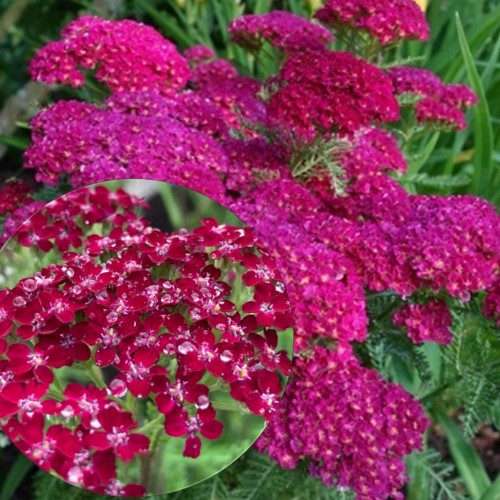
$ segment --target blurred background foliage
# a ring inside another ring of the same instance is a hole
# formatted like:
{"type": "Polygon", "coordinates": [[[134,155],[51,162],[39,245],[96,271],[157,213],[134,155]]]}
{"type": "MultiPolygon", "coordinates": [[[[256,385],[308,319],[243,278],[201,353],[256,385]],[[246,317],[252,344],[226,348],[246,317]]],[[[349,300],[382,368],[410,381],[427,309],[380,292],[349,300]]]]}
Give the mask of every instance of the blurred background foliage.
{"type": "MultiPolygon", "coordinates": [[[[220,56],[229,58],[243,73],[259,76],[263,71],[247,53],[229,43],[226,24],[241,13],[260,13],[275,9],[286,9],[307,17],[321,4],[319,0],[0,0],[0,180],[16,175],[30,176],[22,167],[22,153],[29,143],[29,118],[47,104],[61,98],[93,99],[83,91],[60,87],[49,88],[28,80],[27,65],[34,51],[48,41],[57,38],[60,30],[67,22],[84,13],[119,19],[129,17],[152,25],[177,44],[181,50],[196,44],[205,44],[214,48],[220,56]]],[[[426,7],[431,29],[430,43],[407,42],[394,57],[435,71],[445,82],[460,82],[472,85],[482,102],[468,113],[468,128],[458,133],[442,134],[428,133],[416,146],[415,160],[404,182],[411,192],[449,194],[473,193],[489,200],[500,208],[500,0],[418,0],[426,7]]],[[[408,464],[411,481],[404,494],[411,500],[471,498],[477,500],[500,500],[500,404],[493,409],[492,425],[480,427],[474,437],[446,413],[447,399],[431,394],[437,402],[433,419],[436,423],[427,439],[432,447],[409,458],[408,464]]],[[[349,493],[325,488],[319,482],[307,478],[304,468],[294,472],[282,470],[266,457],[251,451],[221,474],[181,493],[153,498],[165,500],[286,499],[352,499],[349,493]]],[[[0,435],[0,500],[67,498],[83,500],[102,498],[71,487],[47,474],[39,472],[0,435]]],[[[478,358],[471,370],[471,379],[483,384],[480,372],[491,353],[472,346],[478,358]]],[[[432,377],[437,377],[442,363],[439,348],[430,345],[425,354],[433,369],[432,377]]],[[[460,350],[451,349],[449,366],[459,365],[460,350]]],[[[471,325],[465,324],[458,338],[464,339],[471,325]]],[[[403,374],[400,381],[411,385],[411,375],[403,374]]],[[[472,385],[463,387],[464,391],[475,389],[472,385]]]]}

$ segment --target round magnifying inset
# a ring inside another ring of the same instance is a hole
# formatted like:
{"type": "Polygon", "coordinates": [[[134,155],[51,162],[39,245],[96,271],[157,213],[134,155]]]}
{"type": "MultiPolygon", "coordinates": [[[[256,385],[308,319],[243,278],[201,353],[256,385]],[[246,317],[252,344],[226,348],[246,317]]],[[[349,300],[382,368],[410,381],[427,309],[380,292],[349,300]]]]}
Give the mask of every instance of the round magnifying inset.
{"type": "Polygon", "coordinates": [[[0,425],[8,437],[29,459],[54,476],[92,492],[117,496],[134,497],[172,492],[204,480],[229,465],[250,447],[277,409],[291,368],[292,338],[290,306],[281,278],[272,258],[248,228],[232,214],[205,196],[167,183],[143,180],[104,183],[73,191],[49,203],[29,218],[6,244],[0,255],[0,425]],[[136,194],[137,188],[151,199],[149,203],[136,194]]]}

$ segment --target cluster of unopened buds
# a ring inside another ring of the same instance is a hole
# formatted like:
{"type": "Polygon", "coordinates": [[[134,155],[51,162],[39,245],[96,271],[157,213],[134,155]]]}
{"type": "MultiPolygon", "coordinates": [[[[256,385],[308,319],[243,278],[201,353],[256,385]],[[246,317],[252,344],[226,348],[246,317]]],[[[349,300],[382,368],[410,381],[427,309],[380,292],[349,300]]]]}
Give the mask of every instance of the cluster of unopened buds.
{"type": "Polygon", "coordinates": [[[58,260],[0,292],[0,422],[9,438],[37,465],[93,492],[139,497],[146,493],[145,484],[121,484],[119,464],[154,452],[150,431],[162,426],[167,436],[185,438],[184,457],[199,457],[203,438],[214,440],[223,434],[223,423],[218,419],[211,389],[227,390],[238,408],[269,420],[277,408],[291,364],[286,351],[277,349],[279,332],[291,327],[289,304],[275,265],[249,229],[219,224],[215,219],[204,219],[200,228],[168,234],[152,227],[135,212],[145,203],[121,190],[111,192],[103,186],[77,190],[50,203],[24,223],[3,251],[16,251],[11,245],[30,247],[34,256],[58,255],[58,260]],[[80,368],[88,383],[67,383],[60,374],[64,367],[80,368]],[[148,400],[156,406],[156,413],[145,423],[140,415],[148,400]]]}

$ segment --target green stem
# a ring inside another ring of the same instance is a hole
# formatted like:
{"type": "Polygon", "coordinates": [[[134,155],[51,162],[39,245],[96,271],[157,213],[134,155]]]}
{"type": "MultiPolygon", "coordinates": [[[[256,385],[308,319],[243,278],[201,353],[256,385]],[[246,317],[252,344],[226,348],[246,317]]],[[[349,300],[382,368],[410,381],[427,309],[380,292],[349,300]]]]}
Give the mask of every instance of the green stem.
{"type": "Polygon", "coordinates": [[[161,413],[160,415],[151,421],[146,424],[138,430],[139,433],[144,434],[148,433],[149,432],[159,426],[159,424],[162,424],[165,416],[161,413]]]}
{"type": "Polygon", "coordinates": [[[152,462],[152,457],[151,453],[146,454],[140,457],[140,482],[147,490],[150,478],[150,473],[152,462]]]}
{"type": "Polygon", "coordinates": [[[58,392],[63,393],[64,391],[64,389],[61,383],[57,377],[57,374],[53,370],[54,379],[53,383],[58,392]]]}
{"type": "Polygon", "coordinates": [[[129,392],[127,394],[126,401],[126,405],[127,409],[134,415],[135,418],[136,401],[137,401],[135,397],[129,392]]]}
{"type": "Polygon", "coordinates": [[[101,389],[106,388],[106,383],[105,383],[101,369],[93,364],[87,367],[86,370],[87,375],[89,376],[92,381],[97,387],[101,389]]]}
{"type": "Polygon", "coordinates": [[[175,228],[180,229],[185,225],[185,220],[184,216],[180,207],[179,201],[174,195],[171,185],[164,185],[160,190],[160,195],[167,211],[171,221],[175,228]]]}
{"type": "Polygon", "coordinates": [[[166,489],[165,472],[163,468],[164,450],[165,450],[166,442],[159,443],[160,438],[163,433],[163,429],[160,426],[153,434],[151,438],[150,454],[151,456],[150,469],[148,475],[148,491],[152,493],[161,493],[166,489]]]}
{"type": "Polygon", "coordinates": [[[59,400],[62,401],[65,399],[63,395],[60,392],[53,389],[49,391],[48,390],[47,396],[53,399],[59,400]]]}
{"type": "Polygon", "coordinates": [[[249,409],[248,411],[241,403],[237,402],[228,402],[216,401],[212,401],[212,406],[216,409],[231,411],[236,411],[242,413],[249,413],[249,409]]]}
{"type": "Polygon", "coordinates": [[[462,377],[462,375],[460,375],[447,382],[421,398],[420,397],[420,401],[423,405],[424,404],[430,401],[448,389],[456,384],[461,381],[462,377]]]}

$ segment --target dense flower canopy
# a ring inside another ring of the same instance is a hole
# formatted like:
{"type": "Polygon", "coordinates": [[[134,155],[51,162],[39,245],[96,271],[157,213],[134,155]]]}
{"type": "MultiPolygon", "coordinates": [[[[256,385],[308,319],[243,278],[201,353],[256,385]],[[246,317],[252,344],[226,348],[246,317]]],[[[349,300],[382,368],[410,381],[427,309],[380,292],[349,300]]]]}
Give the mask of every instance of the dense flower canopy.
{"type": "Polygon", "coordinates": [[[429,423],[417,401],[400,387],[384,380],[376,372],[362,367],[349,348],[341,344],[334,353],[317,345],[307,357],[297,360],[295,368],[296,375],[288,389],[289,396],[279,408],[278,413],[257,443],[259,449],[267,452],[285,468],[293,468],[302,458],[309,458],[310,473],[321,477],[323,481],[334,486],[354,488],[360,499],[391,498],[403,499],[403,495],[397,492],[405,477],[405,469],[400,457],[420,445],[422,433],[429,423]]]}
{"type": "MultiPolygon", "coordinates": [[[[200,191],[225,204],[250,226],[276,261],[288,293],[294,318],[296,357],[290,382],[276,416],[257,445],[286,468],[294,468],[300,460],[308,460],[311,473],[330,485],[352,488],[361,499],[399,498],[406,479],[403,457],[422,446],[422,436],[429,423],[419,402],[404,389],[384,379],[352,346],[365,345],[375,327],[368,300],[378,294],[396,297],[396,306],[389,311],[389,327],[413,347],[424,342],[451,343],[454,325],[449,305],[455,300],[463,304],[484,298],[484,314],[500,322],[500,219],[494,207],[477,197],[409,194],[400,182],[409,165],[399,142],[399,118],[413,117],[412,127],[419,130],[464,128],[464,110],[478,101],[473,92],[463,85],[445,84],[428,70],[399,66],[384,70],[382,49],[404,39],[426,40],[429,32],[425,17],[413,0],[328,0],[314,17],[332,28],[337,39],[346,41],[346,33],[374,52],[366,58],[328,48],[334,36],[316,23],[285,12],[244,16],[230,23],[232,40],[254,53],[268,43],[281,50],[275,74],[260,79],[241,73],[233,62],[219,58],[210,47],[196,46],[171,57],[172,73],[167,79],[160,63],[161,86],[146,63],[157,58],[155,50],[127,70],[146,79],[142,86],[107,79],[119,62],[108,58],[109,45],[100,56],[97,77],[110,87],[111,97],[99,105],[73,101],[59,102],[38,114],[32,121],[33,143],[26,153],[26,167],[35,169],[38,180],[51,184],[68,177],[73,186],[113,178],[136,177],[174,181],[200,191]]],[[[215,323],[229,345],[258,324],[266,332],[257,338],[251,334],[252,349],[259,351],[259,366],[289,370],[281,356],[266,355],[277,347],[274,330],[287,327],[283,291],[269,287],[268,260],[250,257],[241,261],[247,269],[245,284],[254,288],[253,299],[242,309],[255,320],[212,318],[216,306],[224,313],[227,304],[215,300],[193,304],[191,275],[178,288],[151,291],[140,299],[123,290],[123,300],[107,296],[100,305],[115,322],[120,320],[119,308],[132,315],[140,311],[140,301],[184,296],[199,323],[215,323]]],[[[186,324],[170,317],[167,349],[176,347],[190,372],[202,365],[228,379],[234,399],[267,418],[279,392],[275,379],[261,375],[244,379],[248,368],[240,364],[230,374],[198,353],[226,356],[203,328],[184,338],[186,324]]],[[[186,454],[195,455],[199,449],[199,436],[217,436],[219,428],[195,376],[171,391],[153,381],[157,406],[172,419],[165,432],[186,437],[186,454]],[[201,411],[194,417],[186,418],[175,390],[201,411]]],[[[161,264],[170,247],[157,233],[142,235],[140,221],[131,234],[116,233],[109,241],[91,240],[86,248],[91,255],[118,248],[125,253],[110,266],[111,272],[144,263],[124,241],[138,245],[147,263],[161,264]]],[[[84,44],[77,32],[41,50],[32,63],[35,77],[81,85],[78,75],[62,78],[54,64],[61,44],[84,44]]],[[[19,234],[42,251],[49,243],[64,251],[81,237],[77,231],[58,238],[37,233],[36,227],[19,234]]],[[[124,350],[133,355],[118,367],[125,373],[145,373],[153,363],[131,340],[123,339],[124,350]]],[[[109,345],[109,333],[90,330],[86,343],[97,348],[104,365],[123,348],[109,345]]],[[[86,19],[80,23],[111,31],[140,33],[144,26],[86,19]]],[[[142,392],[144,383],[126,375],[117,380],[115,389],[142,392]]],[[[147,344],[159,330],[154,317],[145,326],[139,341],[147,344]]],[[[105,446],[92,459],[100,461],[115,450],[105,446]]],[[[110,471],[109,488],[125,491],[110,471]]],[[[13,357],[25,366],[26,353],[13,351],[13,357]]],[[[92,67],[77,57],[70,66],[92,67]]],[[[89,265],[88,272],[99,283],[99,272],[89,265]]],[[[79,309],[70,303],[65,314],[72,316],[79,309]]],[[[230,242],[230,258],[241,258],[230,242]]],[[[229,357],[236,362],[242,353],[236,349],[229,357]]],[[[217,280],[208,270],[200,279],[217,280]]],[[[134,34],[128,42],[133,52],[137,39],[134,34]]],[[[97,310],[93,323],[104,319],[97,310]]],[[[210,222],[204,230],[217,233],[210,222]]],[[[0,333],[9,326],[0,320],[0,333]]],[[[51,433],[59,440],[59,428],[51,433]]]]}

